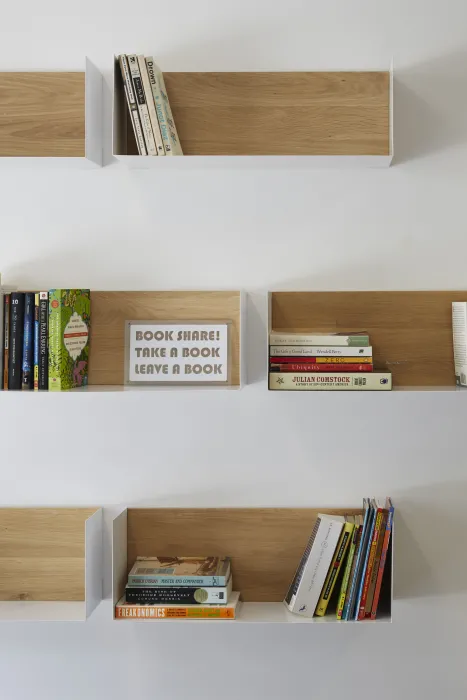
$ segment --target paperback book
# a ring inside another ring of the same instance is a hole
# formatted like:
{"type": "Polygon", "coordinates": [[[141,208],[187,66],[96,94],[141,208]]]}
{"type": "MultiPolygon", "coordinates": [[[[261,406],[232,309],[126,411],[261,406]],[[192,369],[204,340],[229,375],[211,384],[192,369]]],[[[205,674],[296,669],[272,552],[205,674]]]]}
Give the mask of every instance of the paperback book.
{"type": "Polygon", "coordinates": [[[299,390],[303,391],[322,390],[365,390],[374,391],[391,390],[392,386],[392,376],[390,372],[385,372],[376,371],[367,374],[346,372],[322,373],[309,373],[271,372],[269,375],[269,389],[274,390],[299,390]]]}
{"type": "Polygon", "coordinates": [[[117,604],[115,612],[117,619],[148,619],[159,620],[179,618],[198,619],[235,619],[240,606],[240,592],[233,592],[227,604],[219,605],[186,605],[182,604],[160,605],[139,605],[127,603],[124,596],[117,604]]]}
{"type": "Polygon", "coordinates": [[[127,603],[148,604],[190,604],[194,605],[205,604],[226,604],[232,592],[232,575],[227,586],[201,587],[189,586],[180,586],[164,587],[160,586],[142,587],[127,586],[125,594],[127,603]]]}
{"type": "Polygon", "coordinates": [[[231,567],[229,558],[209,557],[158,557],[154,558],[138,557],[128,576],[128,585],[147,587],[158,586],[162,587],[181,586],[199,587],[226,586],[230,577],[231,567]]]}
{"type": "Polygon", "coordinates": [[[269,340],[271,346],[283,345],[286,346],[328,346],[369,347],[369,335],[363,332],[353,333],[322,334],[320,333],[296,333],[278,332],[272,331],[269,340]]]}
{"type": "Polygon", "coordinates": [[[290,357],[305,357],[314,362],[318,362],[318,357],[324,357],[326,362],[339,361],[339,358],[353,358],[351,359],[343,359],[342,362],[349,362],[354,361],[363,362],[363,358],[367,357],[371,359],[373,350],[371,346],[364,347],[332,346],[318,346],[294,344],[273,345],[271,341],[270,349],[270,357],[279,357],[283,358],[290,357]]]}
{"type": "Polygon", "coordinates": [[[87,385],[89,353],[89,341],[91,306],[90,291],[85,289],[54,289],[49,291],[48,348],[49,357],[48,368],[48,383],[50,391],[63,391],[87,385]]]}

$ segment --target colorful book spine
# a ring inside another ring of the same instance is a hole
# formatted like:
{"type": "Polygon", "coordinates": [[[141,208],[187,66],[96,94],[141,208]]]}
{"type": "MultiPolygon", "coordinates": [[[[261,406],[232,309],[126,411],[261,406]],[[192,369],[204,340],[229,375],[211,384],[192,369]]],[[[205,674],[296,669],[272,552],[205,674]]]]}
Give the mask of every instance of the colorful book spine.
{"type": "Polygon", "coordinates": [[[353,616],[352,612],[353,612],[355,605],[355,599],[357,594],[359,577],[361,566],[361,562],[364,556],[363,551],[365,547],[369,521],[370,511],[370,499],[364,497],[363,502],[364,519],[363,520],[362,531],[355,558],[355,563],[351,577],[349,597],[345,604],[343,615],[344,620],[350,620],[353,616]]]}
{"type": "Polygon", "coordinates": [[[359,620],[365,619],[365,611],[372,573],[375,561],[376,553],[384,515],[383,508],[374,503],[373,506],[375,510],[375,522],[369,545],[369,550],[368,561],[365,573],[357,618],[359,620]]]}
{"type": "Polygon", "coordinates": [[[383,543],[382,551],[375,588],[372,604],[371,613],[371,618],[372,620],[376,619],[378,606],[387,557],[393,525],[394,509],[391,499],[387,499],[388,507],[388,516],[383,543]]]}
{"type": "Polygon", "coordinates": [[[338,620],[342,619],[346,597],[347,592],[356,548],[359,538],[359,532],[361,536],[361,526],[356,524],[354,528],[349,546],[340,592],[336,615],[338,620]]]}
{"type": "Polygon", "coordinates": [[[354,528],[354,522],[346,521],[343,528],[337,547],[320,596],[315,612],[316,616],[325,616],[330,599],[331,598],[335,585],[351,539],[354,528]]]}
{"type": "MultiPolygon", "coordinates": [[[[323,356],[330,359],[326,361],[332,361],[332,358],[336,358],[336,362],[340,358],[353,358],[357,356],[359,362],[365,361],[361,358],[366,357],[372,358],[373,350],[372,346],[355,348],[344,346],[339,347],[327,346],[293,345],[275,345],[271,343],[269,349],[270,357],[309,357],[311,361],[316,361],[318,357],[323,356]]],[[[344,363],[350,360],[343,359],[344,363]]]]}
{"type": "Polygon", "coordinates": [[[388,516],[388,509],[384,507],[382,520],[376,549],[376,553],[371,573],[371,576],[365,606],[365,618],[370,618],[374,595],[381,557],[388,516]]]}
{"type": "Polygon", "coordinates": [[[368,334],[331,334],[327,335],[323,334],[309,334],[270,332],[270,345],[313,346],[336,346],[359,347],[369,347],[369,338],[368,334]]]}
{"type": "Polygon", "coordinates": [[[230,573],[226,576],[204,576],[188,577],[178,576],[178,577],[163,575],[149,575],[151,574],[142,575],[130,574],[128,577],[128,585],[135,587],[176,587],[180,586],[197,587],[208,587],[227,586],[230,573]]]}
{"type": "Polygon", "coordinates": [[[5,293],[3,300],[4,307],[3,324],[3,371],[2,384],[3,390],[8,390],[8,374],[9,352],[10,319],[10,302],[11,294],[5,293]]]}
{"type": "Polygon", "coordinates": [[[39,374],[38,387],[39,391],[48,390],[48,292],[40,292],[39,295],[39,374]]]}
{"type": "Polygon", "coordinates": [[[49,361],[48,383],[50,391],[62,391],[84,386],[87,382],[89,351],[90,301],[90,291],[81,289],[75,290],[59,290],[55,289],[49,291],[49,320],[48,339],[49,361]]]}
{"type": "Polygon", "coordinates": [[[170,141],[172,155],[183,155],[183,153],[169,101],[164,79],[160,68],[155,64],[154,60],[151,56],[146,62],[148,66],[148,72],[150,68],[152,71],[160,93],[162,101],[162,107],[170,141]]]}
{"type": "MultiPolygon", "coordinates": [[[[275,363],[270,363],[270,370],[272,372],[325,372],[336,372],[336,366],[332,364],[321,364],[301,363],[297,364],[291,363],[285,363],[281,364],[275,363]]],[[[338,369],[339,372],[373,372],[373,364],[354,364],[339,364],[338,369]]]]}
{"type": "Polygon", "coordinates": [[[147,151],[149,156],[157,156],[157,150],[147,105],[140,71],[138,61],[136,55],[129,55],[127,58],[134,91],[136,99],[147,151]]]}
{"type": "Polygon", "coordinates": [[[127,603],[144,604],[162,604],[166,605],[175,604],[206,605],[217,604],[219,605],[226,604],[232,591],[232,577],[228,586],[220,587],[135,587],[126,586],[125,598],[127,603]]]}
{"type": "Polygon", "coordinates": [[[146,146],[137,104],[135,96],[127,58],[125,55],[120,55],[118,58],[122,75],[125,95],[128,107],[139,154],[146,156],[147,152],[146,146]]]}
{"type": "Polygon", "coordinates": [[[365,535],[365,540],[362,559],[363,563],[359,571],[358,576],[357,594],[356,596],[354,609],[351,613],[356,622],[358,619],[360,608],[360,603],[362,595],[368,563],[375,523],[375,518],[376,512],[373,506],[370,503],[370,509],[367,533],[365,535]]]}
{"type": "MultiPolygon", "coordinates": [[[[308,364],[328,364],[332,365],[351,364],[372,364],[373,360],[371,356],[366,357],[360,356],[337,357],[331,356],[289,356],[279,355],[279,356],[270,356],[270,364],[295,364],[299,365],[308,364]]],[[[338,367],[335,367],[336,371],[340,371],[338,367]]]]}
{"type": "Polygon", "coordinates": [[[161,134],[164,146],[165,154],[170,156],[174,155],[172,149],[167,120],[166,120],[161,91],[154,70],[154,60],[151,58],[145,58],[148,76],[152,92],[161,134]]]}
{"type": "Polygon", "coordinates": [[[10,299],[10,332],[9,353],[8,376],[8,390],[21,390],[22,374],[23,341],[24,329],[24,314],[25,302],[24,293],[20,292],[12,292],[10,299]]]}
{"type": "Polygon", "coordinates": [[[271,372],[269,375],[269,390],[293,390],[297,391],[330,390],[367,390],[372,391],[391,390],[392,386],[392,378],[391,373],[387,372],[357,373],[317,373],[303,374],[283,372],[271,372]]]}
{"type": "Polygon", "coordinates": [[[39,345],[40,325],[39,320],[40,312],[40,308],[39,293],[35,293],[34,318],[34,381],[33,383],[34,391],[38,391],[39,387],[39,345]]]}
{"type": "Polygon", "coordinates": [[[165,156],[165,150],[155,106],[151,85],[149,79],[147,67],[144,56],[140,55],[137,58],[148,111],[157,152],[158,155],[165,156]]]}
{"type": "Polygon", "coordinates": [[[169,605],[135,605],[126,603],[123,597],[115,607],[115,615],[117,619],[149,619],[158,620],[179,618],[200,619],[235,619],[239,604],[239,592],[234,592],[226,605],[179,605],[175,604],[169,605]]]}
{"type": "Polygon", "coordinates": [[[358,551],[359,551],[360,544],[363,531],[363,524],[360,524],[358,528],[355,548],[354,550],[352,563],[346,592],[345,596],[345,600],[340,620],[349,620],[349,611],[351,596],[352,585],[356,568],[358,551]]]}
{"type": "Polygon", "coordinates": [[[24,322],[23,345],[22,370],[22,390],[33,390],[34,374],[33,360],[34,352],[34,322],[35,294],[28,292],[25,295],[24,322]]]}

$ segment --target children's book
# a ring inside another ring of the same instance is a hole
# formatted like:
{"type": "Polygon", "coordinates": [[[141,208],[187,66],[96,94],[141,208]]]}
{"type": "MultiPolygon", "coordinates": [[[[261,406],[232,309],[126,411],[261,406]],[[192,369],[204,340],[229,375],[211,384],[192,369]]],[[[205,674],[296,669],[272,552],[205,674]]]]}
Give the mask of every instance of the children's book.
{"type": "Polygon", "coordinates": [[[65,290],[61,289],[51,289],[49,293],[49,322],[48,326],[49,348],[49,391],[61,391],[86,386],[88,378],[89,346],[91,307],[90,290],[82,289],[65,290]]]}

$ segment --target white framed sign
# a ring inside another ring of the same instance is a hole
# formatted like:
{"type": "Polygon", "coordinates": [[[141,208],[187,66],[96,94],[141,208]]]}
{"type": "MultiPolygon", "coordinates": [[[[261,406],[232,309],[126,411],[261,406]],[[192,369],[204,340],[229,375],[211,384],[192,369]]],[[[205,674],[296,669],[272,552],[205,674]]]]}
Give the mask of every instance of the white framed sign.
{"type": "Polygon", "coordinates": [[[125,384],[157,384],[161,383],[192,384],[228,384],[230,380],[229,338],[230,322],[186,322],[126,321],[126,339],[125,384]]]}

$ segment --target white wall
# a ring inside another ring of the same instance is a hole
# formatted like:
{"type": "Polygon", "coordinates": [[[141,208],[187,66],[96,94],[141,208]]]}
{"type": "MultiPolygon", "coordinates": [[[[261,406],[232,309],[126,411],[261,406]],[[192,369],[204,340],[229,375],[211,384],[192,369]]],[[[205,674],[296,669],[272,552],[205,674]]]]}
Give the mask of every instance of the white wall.
{"type": "MultiPolygon", "coordinates": [[[[7,700],[128,700],[132,695],[170,698],[284,699],[298,695],[324,700],[408,697],[462,700],[467,692],[464,652],[467,576],[464,515],[467,496],[464,441],[467,410],[465,393],[396,393],[389,395],[285,395],[266,392],[264,353],[267,289],[386,289],[465,288],[466,238],[467,79],[466,4],[460,0],[326,0],[208,2],[140,0],[141,21],[134,20],[136,6],[122,0],[26,2],[2,6],[0,29],[0,70],[80,69],[87,53],[106,77],[106,124],[109,128],[110,76],[113,52],[137,50],[156,54],[164,70],[386,68],[393,54],[396,66],[396,166],[386,171],[314,171],[306,167],[263,170],[220,169],[129,172],[116,163],[93,172],[0,171],[1,269],[4,281],[25,287],[84,286],[101,289],[244,288],[250,291],[249,347],[250,385],[240,392],[179,392],[54,396],[0,395],[0,504],[104,504],[139,502],[178,505],[357,505],[364,494],[392,494],[399,509],[395,596],[394,625],[255,627],[221,625],[172,626],[112,624],[108,599],[87,624],[0,625],[0,698],[7,700]]],[[[106,128],[107,158],[111,136],[106,128]]],[[[110,583],[107,561],[106,594],[110,583]]]]}

